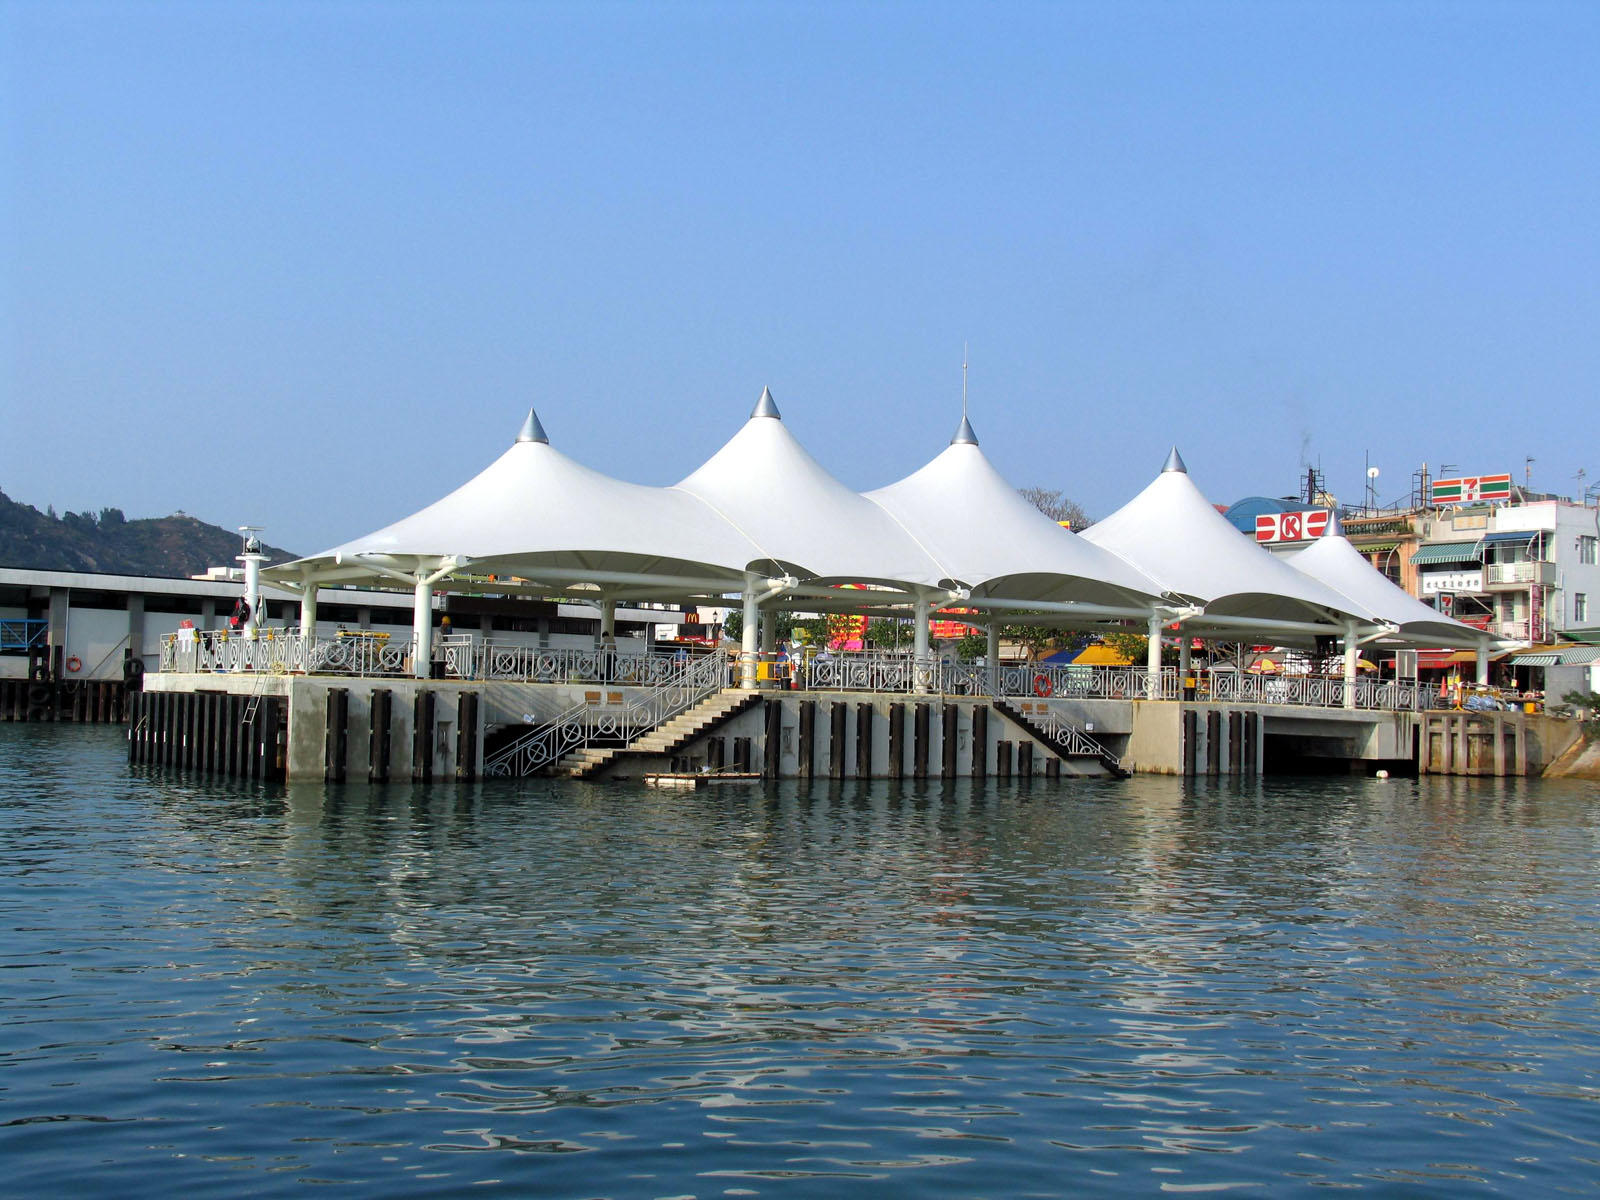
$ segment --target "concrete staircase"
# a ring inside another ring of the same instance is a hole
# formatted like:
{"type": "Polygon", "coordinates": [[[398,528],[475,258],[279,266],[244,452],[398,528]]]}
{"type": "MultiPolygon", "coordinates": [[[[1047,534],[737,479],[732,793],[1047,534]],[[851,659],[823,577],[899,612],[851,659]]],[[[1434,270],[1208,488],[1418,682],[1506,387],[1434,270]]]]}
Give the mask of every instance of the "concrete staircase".
{"type": "Polygon", "coordinates": [[[994,710],[1025,732],[1047,751],[1063,759],[1080,758],[1093,758],[1099,762],[1109,776],[1119,779],[1131,778],[1131,774],[1113,754],[1087,733],[1065,722],[1060,722],[1067,735],[1062,739],[1057,739],[1030,716],[1019,709],[1016,704],[996,697],[991,703],[994,710]]]}
{"type": "Polygon", "coordinates": [[[708,697],[697,705],[658,726],[625,747],[583,748],[564,757],[551,768],[551,774],[576,778],[590,778],[621,755],[670,755],[695,738],[730,719],[761,700],[760,692],[726,689],[708,697]]]}

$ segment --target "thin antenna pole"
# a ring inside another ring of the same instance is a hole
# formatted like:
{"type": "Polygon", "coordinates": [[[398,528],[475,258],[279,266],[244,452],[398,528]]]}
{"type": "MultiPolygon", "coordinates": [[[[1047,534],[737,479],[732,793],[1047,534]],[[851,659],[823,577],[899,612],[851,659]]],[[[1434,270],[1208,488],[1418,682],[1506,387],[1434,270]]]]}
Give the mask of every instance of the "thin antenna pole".
{"type": "Polygon", "coordinates": [[[964,341],[963,350],[963,362],[962,366],[963,376],[962,408],[964,421],[968,415],[968,397],[967,386],[968,364],[968,345],[964,341]]]}

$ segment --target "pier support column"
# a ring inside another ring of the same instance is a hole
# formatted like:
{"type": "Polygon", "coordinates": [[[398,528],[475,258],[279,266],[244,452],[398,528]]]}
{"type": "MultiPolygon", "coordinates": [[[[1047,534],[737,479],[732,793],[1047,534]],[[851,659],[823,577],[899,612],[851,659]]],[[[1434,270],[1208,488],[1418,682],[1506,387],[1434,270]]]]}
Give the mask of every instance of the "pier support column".
{"type": "Polygon", "coordinates": [[[926,597],[918,595],[914,605],[914,653],[913,658],[914,692],[925,695],[929,690],[930,649],[929,644],[929,625],[930,605],[926,597]]]}
{"type": "Polygon", "coordinates": [[[1359,647],[1357,635],[1357,627],[1355,621],[1347,621],[1343,639],[1343,682],[1344,686],[1343,707],[1347,709],[1354,709],[1356,705],[1356,685],[1359,647]]]}
{"type": "Polygon", "coordinates": [[[754,576],[747,576],[745,590],[743,594],[743,616],[742,620],[739,679],[741,688],[752,689],[756,684],[756,670],[760,615],[756,595],[754,576]]]}
{"type": "Polygon", "coordinates": [[[1146,698],[1151,700],[1160,699],[1161,640],[1162,622],[1159,614],[1152,612],[1147,625],[1148,640],[1147,657],[1147,676],[1145,692],[1146,698]]]}
{"type": "Polygon", "coordinates": [[[999,652],[1000,626],[998,616],[993,616],[986,630],[986,667],[988,679],[988,692],[990,696],[999,695],[1000,681],[999,652]]]}
{"type": "Polygon", "coordinates": [[[1189,682],[1192,672],[1192,639],[1180,626],[1178,642],[1179,650],[1179,659],[1178,672],[1180,694],[1185,701],[1195,698],[1189,682]]]}
{"type": "Polygon", "coordinates": [[[1489,654],[1490,648],[1488,640],[1480,640],[1476,649],[1476,682],[1481,685],[1487,685],[1489,681],[1489,654]]]}
{"type": "Polygon", "coordinates": [[[301,598],[300,611],[300,630],[302,637],[309,642],[314,641],[317,618],[317,584],[309,580],[305,585],[301,598]]]}
{"type": "Polygon", "coordinates": [[[414,585],[413,640],[412,674],[414,678],[425,679],[429,678],[432,650],[431,583],[425,578],[419,578],[414,585]]]}
{"type": "Polygon", "coordinates": [[[604,598],[600,604],[600,640],[603,647],[613,647],[615,642],[615,632],[616,602],[615,598],[604,598]]]}
{"type": "Polygon", "coordinates": [[[768,654],[775,653],[777,646],[777,610],[768,609],[761,614],[760,639],[760,648],[763,653],[768,654]]]}

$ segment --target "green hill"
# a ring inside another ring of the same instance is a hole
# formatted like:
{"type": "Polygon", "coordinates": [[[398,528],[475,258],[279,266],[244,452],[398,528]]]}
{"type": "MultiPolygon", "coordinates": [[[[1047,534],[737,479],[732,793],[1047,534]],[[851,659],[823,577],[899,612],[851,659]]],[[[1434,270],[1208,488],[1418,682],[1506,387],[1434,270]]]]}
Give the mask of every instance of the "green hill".
{"type": "MultiPolygon", "coordinates": [[[[180,513],[161,518],[127,520],[119,508],[102,509],[98,514],[67,512],[60,517],[17,502],[0,492],[0,566],[181,578],[202,573],[214,566],[233,566],[241,544],[239,534],[180,513]]],[[[282,563],[300,556],[280,548],[265,547],[273,562],[282,563]]]]}

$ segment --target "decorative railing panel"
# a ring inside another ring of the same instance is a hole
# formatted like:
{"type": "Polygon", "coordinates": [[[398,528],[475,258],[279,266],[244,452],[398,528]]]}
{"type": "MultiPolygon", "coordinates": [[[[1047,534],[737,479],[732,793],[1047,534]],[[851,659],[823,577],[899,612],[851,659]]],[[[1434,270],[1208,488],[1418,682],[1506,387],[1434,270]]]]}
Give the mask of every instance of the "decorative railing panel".
{"type": "Polygon", "coordinates": [[[483,773],[493,776],[525,776],[597,741],[620,741],[625,745],[676,716],[727,685],[728,655],[720,651],[686,661],[673,659],[676,669],[669,677],[620,705],[583,703],[573,707],[504,748],[486,761],[483,773]]]}
{"type": "MultiPolygon", "coordinates": [[[[814,656],[800,668],[803,685],[810,690],[1085,699],[1145,699],[1151,697],[1147,668],[1020,664],[990,668],[962,662],[930,659],[920,664],[909,654],[843,653],[814,656]]],[[[690,656],[681,651],[655,651],[633,654],[607,650],[542,649],[453,634],[440,639],[437,663],[451,679],[625,686],[661,692],[669,703],[687,678],[718,672],[717,687],[729,683],[727,653],[690,656]]],[[[185,631],[162,640],[161,670],[182,672],[297,673],[389,677],[411,674],[410,639],[361,632],[310,640],[291,630],[264,630],[254,638],[230,631],[185,631]]],[[[1344,708],[1345,680],[1336,676],[1285,676],[1215,671],[1199,673],[1196,700],[1344,708]]],[[[1420,706],[1419,689],[1410,681],[1359,679],[1354,686],[1354,708],[1411,711],[1420,706]]],[[[1177,669],[1164,666],[1157,675],[1154,698],[1177,701],[1185,695],[1177,669]]]]}

